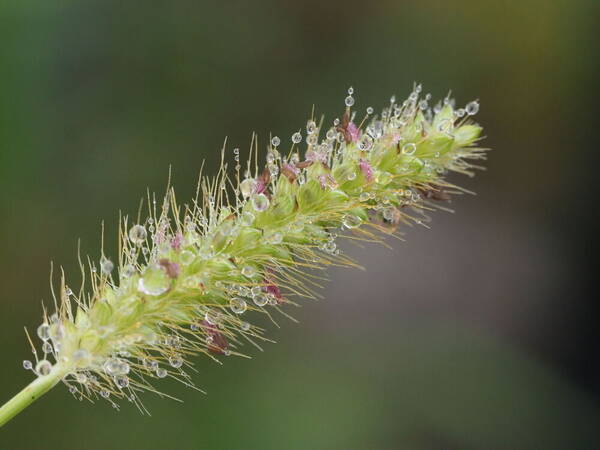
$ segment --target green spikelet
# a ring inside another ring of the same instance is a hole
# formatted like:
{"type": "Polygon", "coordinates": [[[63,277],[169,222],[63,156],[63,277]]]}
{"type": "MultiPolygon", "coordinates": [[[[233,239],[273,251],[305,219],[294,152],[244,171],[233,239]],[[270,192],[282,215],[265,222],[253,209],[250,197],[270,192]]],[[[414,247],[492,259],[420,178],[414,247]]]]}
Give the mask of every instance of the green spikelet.
{"type": "MultiPolygon", "coordinates": [[[[87,277],[91,288],[74,294],[62,280],[52,314],[45,315],[37,333],[43,344],[43,357],[28,365],[49,388],[61,379],[75,396],[92,400],[105,399],[117,406],[118,399],[128,399],[145,411],[138,395],[142,390],[157,391],[154,385],[158,378],[172,377],[194,387],[188,372],[192,367],[190,357],[202,353],[214,359],[239,354],[244,341],[257,345],[266,340],[263,329],[251,323],[258,313],[273,319],[280,313],[286,315],[286,306],[303,297],[315,298],[313,271],[330,265],[353,266],[354,262],[339,251],[337,241],[342,237],[378,242],[382,234],[394,234],[399,224],[424,224],[427,212],[461,190],[444,179],[450,170],[472,176],[473,161],[484,159],[484,149],[477,146],[481,128],[471,121],[479,106],[475,101],[458,110],[449,98],[432,108],[428,104],[429,96],[420,99],[421,88],[417,85],[406,101],[397,104],[394,99],[377,117],[369,107],[366,117],[358,120],[351,108],[355,101],[350,89],[343,117],[328,128],[312,120],[284,146],[276,136],[269,145],[265,167],[257,163],[257,143],[254,139],[247,167],[240,167],[238,150],[234,151],[235,171],[229,174],[224,159],[216,178],[202,178],[194,201],[180,206],[171,187],[160,204],[148,197],[146,219],[133,221],[125,217],[121,224],[119,258],[115,263],[103,256],[98,266],[89,262],[87,277]]],[[[6,406],[0,409],[0,424],[7,420],[6,406]]]]}

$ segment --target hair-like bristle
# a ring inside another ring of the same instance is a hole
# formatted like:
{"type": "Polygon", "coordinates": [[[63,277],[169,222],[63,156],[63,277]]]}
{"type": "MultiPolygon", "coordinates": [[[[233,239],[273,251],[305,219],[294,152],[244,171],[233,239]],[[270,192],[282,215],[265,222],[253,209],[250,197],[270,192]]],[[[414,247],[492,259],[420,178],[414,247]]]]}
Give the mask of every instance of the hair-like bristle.
{"type": "Polygon", "coordinates": [[[258,346],[267,339],[262,328],[251,324],[253,314],[284,314],[286,306],[303,297],[316,298],[319,282],[314,270],[333,265],[353,267],[356,263],[339,251],[336,241],[341,237],[379,242],[382,235],[395,233],[399,224],[426,224],[427,211],[438,207],[454,193],[464,192],[444,179],[449,170],[472,176],[473,160],[483,160],[485,150],[477,146],[481,128],[471,121],[479,106],[476,100],[457,110],[449,97],[432,108],[429,104],[430,96],[421,97],[420,84],[402,104],[394,100],[377,116],[369,106],[364,117],[357,121],[352,87],[348,92],[343,116],[326,129],[311,118],[304,129],[292,134],[290,145],[284,145],[278,137],[271,137],[264,167],[258,165],[258,140],[253,136],[249,160],[243,168],[238,149],[234,149],[233,174],[228,172],[224,149],[220,169],[215,177],[200,179],[196,197],[190,204],[178,204],[173,188],[169,186],[161,204],[150,193],[136,220],[121,219],[119,252],[116,264],[103,254],[98,263],[87,260],[87,288],[73,293],[62,275],[54,312],[45,316],[36,333],[42,341],[42,357],[34,364],[25,360],[24,367],[41,376],[58,367],[70,391],[79,398],[106,399],[116,407],[115,399],[129,399],[145,412],[137,394],[143,390],[158,392],[152,382],[168,376],[195,387],[186,370],[192,369],[190,357],[202,353],[216,360],[221,356],[238,355],[244,341],[258,346]],[[47,359],[52,354],[54,365],[47,359]]]}

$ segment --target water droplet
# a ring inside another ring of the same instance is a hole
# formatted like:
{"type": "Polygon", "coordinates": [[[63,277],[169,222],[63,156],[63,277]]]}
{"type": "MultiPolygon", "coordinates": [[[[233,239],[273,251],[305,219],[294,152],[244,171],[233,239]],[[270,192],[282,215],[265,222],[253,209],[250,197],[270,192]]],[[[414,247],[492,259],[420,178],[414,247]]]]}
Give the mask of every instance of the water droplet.
{"type": "Polygon", "coordinates": [[[166,369],[160,367],[156,369],[156,376],[159,378],[164,378],[166,377],[168,373],[166,369]]]}
{"type": "Polygon", "coordinates": [[[100,261],[100,265],[102,274],[107,275],[111,273],[114,268],[114,266],[113,262],[109,259],[105,257],[102,257],[100,261]]]}
{"type": "Polygon", "coordinates": [[[348,214],[343,217],[342,222],[345,227],[349,229],[355,228],[361,225],[362,221],[363,220],[359,217],[355,215],[352,214],[348,214]]]}
{"type": "Polygon", "coordinates": [[[184,362],[182,357],[178,355],[174,355],[176,356],[171,356],[169,359],[169,363],[172,367],[176,368],[180,368],[183,364],[183,362],[184,362]]]}
{"type": "Polygon", "coordinates": [[[415,152],[417,147],[415,143],[410,142],[405,144],[404,144],[402,148],[402,153],[406,155],[413,155],[415,152]]]}
{"type": "Polygon", "coordinates": [[[129,379],[127,376],[123,375],[118,375],[114,377],[114,381],[117,386],[121,389],[125,388],[129,386],[129,379]]]}
{"type": "Polygon", "coordinates": [[[465,110],[468,115],[476,115],[479,110],[479,104],[477,101],[473,101],[469,103],[466,106],[465,110]]]}
{"type": "Polygon", "coordinates": [[[279,146],[281,142],[279,137],[278,136],[274,136],[271,140],[271,144],[273,147],[277,147],[279,146]]]}
{"type": "Polygon", "coordinates": [[[335,242],[333,240],[329,240],[321,247],[324,252],[332,254],[335,252],[336,248],[337,247],[335,242]]]}
{"type": "Polygon", "coordinates": [[[120,375],[124,375],[128,374],[130,370],[130,366],[125,360],[118,358],[110,358],[105,362],[103,366],[104,370],[108,375],[113,376],[120,375]]]}
{"type": "Polygon", "coordinates": [[[249,197],[255,192],[257,184],[256,180],[252,178],[245,178],[240,184],[240,191],[243,197],[249,197]]]}
{"type": "Polygon", "coordinates": [[[144,226],[138,224],[131,227],[131,228],[129,232],[129,238],[133,244],[140,246],[138,245],[140,245],[145,241],[147,236],[147,232],[144,226]]]}
{"type": "Polygon", "coordinates": [[[353,106],[355,102],[354,97],[353,99],[352,95],[348,95],[345,99],[345,105],[349,107],[353,106]]]}
{"type": "Polygon", "coordinates": [[[87,365],[90,359],[90,353],[85,349],[79,349],[74,352],[73,353],[73,359],[76,364],[81,365],[87,365]]]}
{"type": "Polygon", "coordinates": [[[205,314],[205,318],[206,322],[210,325],[216,325],[220,322],[221,316],[221,314],[217,311],[210,309],[208,310],[207,310],[205,314]]]}
{"type": "Polygon", "coordinates": [[[300,143],[302,139],[302,136],[300,132],[296,132],[292,135],[291,139],[294,144],[300,143]]]}
{"type": "Polygon", "coordinates": [[[350,181],[355,180],[357,175],[356,172],[353,171],[351,172],[347,175],[347,179],[350,181]]]}
{"type": "Polygon", "coordinates": [[[374,110],[373,108],[369,106],[366,110],[367,114],[369,114],[369,115],[373,114],[374,110]]]}
{"type": "Polygon", "coordinates": [[[160,266],[152,265],[145,270],[142,277],[138,281],[138,290],[143,293],[148,295],[157,296],[167,292],[171,285],[171,279],[165,270],[163,270],[160,266]]]}
{"type": "Polygon", "coordinates": [[[40,376],[48,375],[50,372],[52,368],[52,364],[47,360],[45,359],[41,359],[37,364],[35,368],[35,372],[40,376]]]}
{"type": "Polygon", "coordinates": [[[443,119],[438,126],[438,130],[439,132],[448,133],[452,130],[453,126],[453,122],[452,121],[448,119],[443,119]]]}
{"type": "Polygon", "coordinates": [[[254,194],[252,197],[252,204],[255,210],[259,212],[265,211],[269,206],[269,201],[268,197],[261,193],[262,194],[254,194]]]}
{"type": "Polygon", "coordinates": [[[253,276],[256,272],[255,268],[249,265],[247,265],[243,267],[241,271],[242,275],[249,278],[253,276]]]}
{"type": "Polygon", "coordinates": [[[109,398],[110,394],[109,390],[103,389],[100,391],[100,395],[101,397],[106,399],[109,398]]]}
{"type": "Polygon", "coordinates": [[[128,264],[124,266],[122,270],[122,273],[125,278],[128,278],[132,276],[136,273],[136,270],[134,266],[130,264],[128,264]]]}
{"type": "Polygon", "coordinates": [[[306,130],[308,134],[312,134],[316,132],[317,128],[315,121],[311,120],[307,121],[306,130]]]}
{"type": "Polygon", "coordinates": [[[273,232],[265,236],[265,239],[268,243],[276,245],[281,243],[283,239],[283,237],[282,233],[278,232],[273,232]]]}
{"type": "Polygon", "coordinates": [[[269,300],[267,296],[263,294],[258,294],[260,295],[256,295],[253,299],[254,304],[260,307],[261,307],[265,306],[268,302],[268,300],[269,300]]]}
{"type": "Polygon", "coordinates": [[[180,260],[182,264],[187,265],[191,264],[194,260],[195,258],[194,253],[188,250],[185,250],[181,252],[180,256],[180,260]]]}
{"type": "Polygon", "coordinates": [[[388,207],[390,208],[384,208],[384,209],[382,213],[384,219],[388,221],[392,221],[395,217],[396,213],[396,209],[392,207],[388,207]]]}
{"type": "Polygon", "coordinates": [[[75,377],[76,381],[82,384],[86,383],[88,380],[87,374],[79,372],[75,374],[75,377]]]}
{"type": "Polygon", "coordinates": [[[42,344],[42,349],[44,353],[52,353],[53,349],[52,345],[50,342],[46,341],[42,344]]]}
{"type": "Polygon", "coordinates": [[[44,323],[37,328],[37,333],[39,338],[45,341],[47,341],[50,337],[50,327],[48,324],[44,323]]]}
{"type": "Polygon", "coordinates": [[[241,214],[239,219],[242,226],[251,226],[254,221],[255,217],[251,212],[247,211],[246,211],[241,214]]]}
{"type": "Polygon", "coordinates": [[[371,150],[373,146],[373,140],[370,135],[364,134],[360,139],[358,143],[358,147],[360,150],[367,151],[371,150]]]}
{"type": "Polygon", "coordinates": [[[243,299],[236,297],[235,297],[230,300],[230,308],[233,312],[237,314],[241,314],[245,312],[247,308],[247,303],[243,299]]]}
{"type": "Polygon", "coordinates": [[[240,328],[242,331],[246,331],[250,330],[251,326],[250,323],[246,322],[242,322],[240,326],[240,328]]]}
{"type": "Polygon", "coordinates": [[[32,362],[28,360],[24,360],[22,364],[23,364],[23,368],[26,370],[31,370],[33,366],[32,362]]]}

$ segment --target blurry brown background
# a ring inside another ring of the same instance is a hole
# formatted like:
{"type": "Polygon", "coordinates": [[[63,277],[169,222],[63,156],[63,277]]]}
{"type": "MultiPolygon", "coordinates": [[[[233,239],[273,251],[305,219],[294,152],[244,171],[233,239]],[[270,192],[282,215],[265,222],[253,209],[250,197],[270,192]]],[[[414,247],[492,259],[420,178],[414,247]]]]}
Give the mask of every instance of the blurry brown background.
{"type": "Polygon", "coordinates": [[[49,299],[48,272],[51,258],[77,279],[76,250],[79,237],[85,251],[98,258],[100,221],[107,221],[108,248],[114,250],[118,210],[133,213],[147,186],[161,193],[170,163],[179,198],[191,197],[202,159],[212,171],[225,135],[232,146],[247,147],[253,130],[265,140],[271,131],[285,140],[305,122],[313,104],[330,119],[340,114],[347,86],[355,87],[358,109],[385,104],[392,93],[405,97],[416,80],[440,99],[451,89],[460,105],[479,97],[487,147],[492,147],[487,170],[472,180],[453,178],[479,195],[455,199],[456,214],[436,213],[431,230],[413,229],[391,251],[382,247],[346,248],[368,267],[368,271],[333,271],[323,301],[293,312],[301,324],[286,323],[270,335],[279,342],[261,353],[248,348],[252,361],[228,359],[224,367],[199,359],[197,382],[208,391],[207,397],[166,381],[162,389],[186,399],[183,405],[146,395],[153,417],[143,417],[127,403],[118,414],[105,404],[79,404],[60,386],[0,431],[0,449],[487,449],[600,449],[600,373],[594,262],[598,248],[593,175],[598,165],[596,142],[600,1],[588,0],[363,2],[187,1],[8,1],[0,1],[0,288],[1,395],[5,400],[33,378],[20,365],[30,355],[22,327],[36,327],[41,317],[40,299],[49,299]]]}

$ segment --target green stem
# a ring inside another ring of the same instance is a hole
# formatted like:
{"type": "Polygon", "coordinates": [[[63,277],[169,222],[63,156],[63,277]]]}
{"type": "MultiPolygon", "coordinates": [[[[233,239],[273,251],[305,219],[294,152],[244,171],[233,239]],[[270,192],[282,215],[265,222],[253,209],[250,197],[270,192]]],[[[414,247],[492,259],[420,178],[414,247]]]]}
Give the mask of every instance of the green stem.
{"type": "Polygon", "coordinates": [[[65,374],[64,369],[56,364],[48,375],[38,377],[32,382],[3,405],[0,409],[0,428],[4,425],[24,409],[47,392],[57,384],[65,374]]]}

